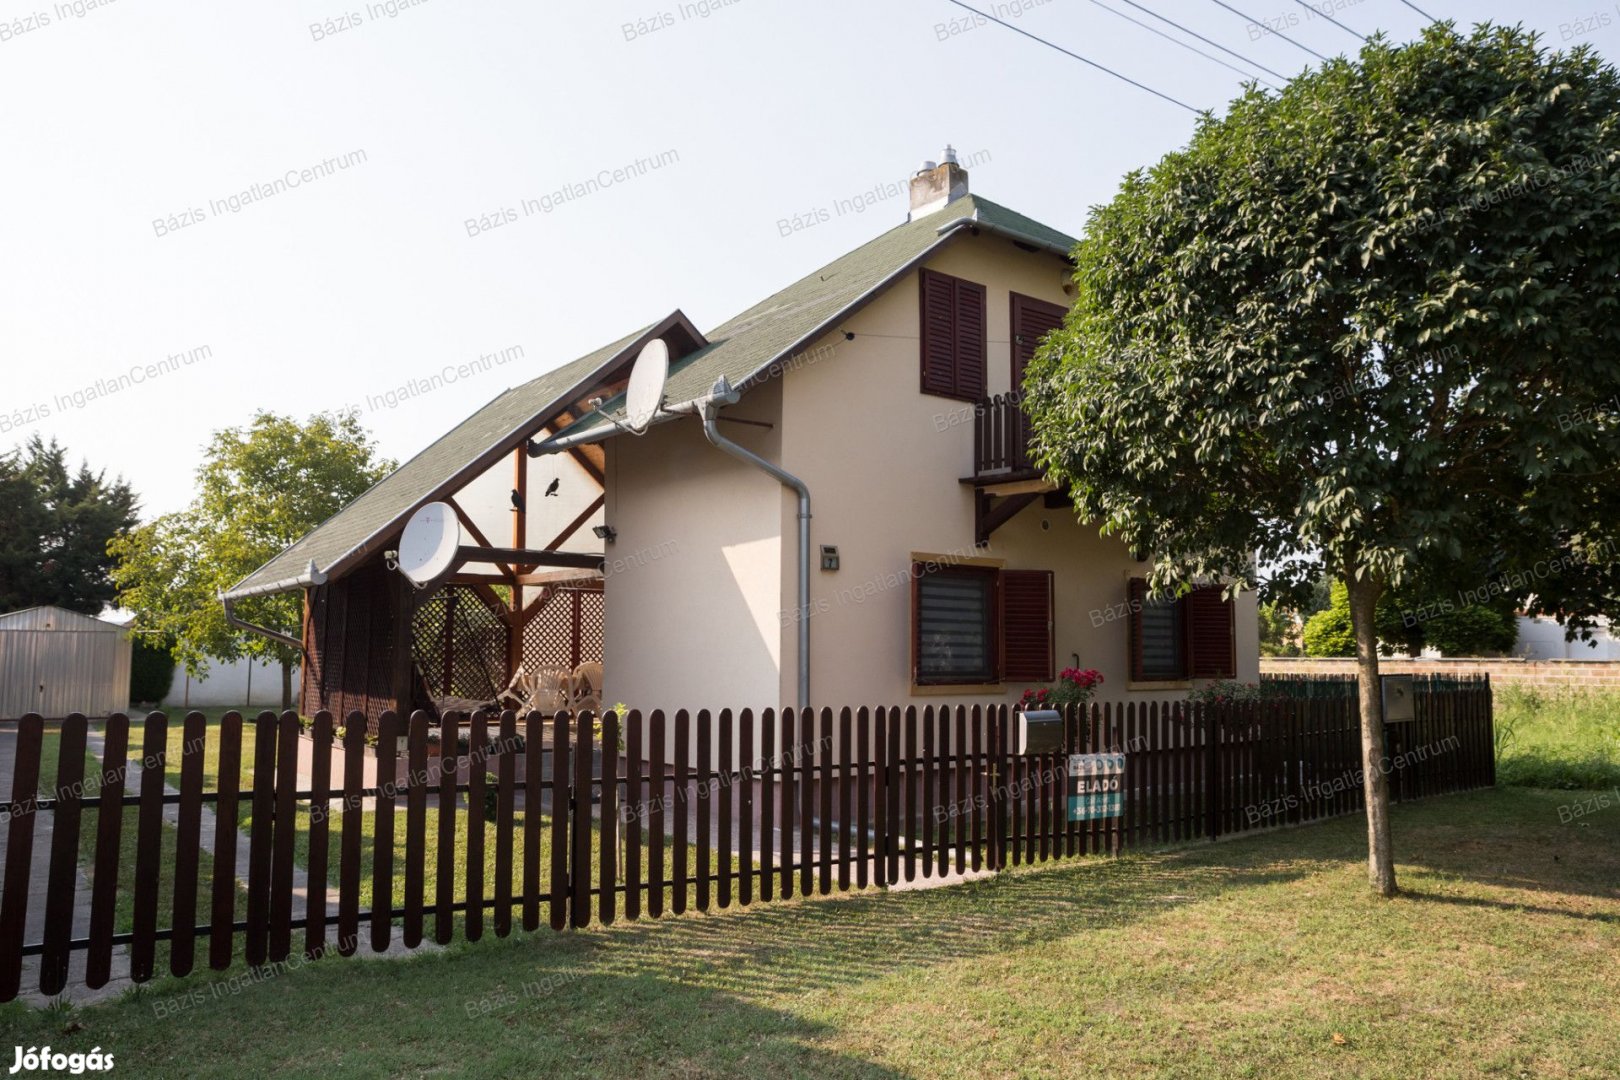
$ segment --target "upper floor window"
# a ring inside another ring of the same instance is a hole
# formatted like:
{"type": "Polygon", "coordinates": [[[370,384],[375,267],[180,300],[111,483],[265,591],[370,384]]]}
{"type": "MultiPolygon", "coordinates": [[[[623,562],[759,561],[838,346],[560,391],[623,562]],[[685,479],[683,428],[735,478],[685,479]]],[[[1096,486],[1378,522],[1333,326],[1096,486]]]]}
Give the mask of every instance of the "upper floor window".
{"type": "Polygon", "coordinates": [[[986,288],[976,283],[925,269],[920,271],[921,391],[925,393],[977,402],[986,396],[986,288]]]}

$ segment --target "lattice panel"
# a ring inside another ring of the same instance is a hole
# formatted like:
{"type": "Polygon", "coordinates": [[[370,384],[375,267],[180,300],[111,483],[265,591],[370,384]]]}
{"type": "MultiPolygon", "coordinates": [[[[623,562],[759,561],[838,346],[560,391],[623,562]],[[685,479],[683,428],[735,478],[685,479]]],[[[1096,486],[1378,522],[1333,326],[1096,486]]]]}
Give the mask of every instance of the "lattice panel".
{"type": "Polygon", "coordinates": [[[601,590],[567,587],[554,589],[530,619],[524,630],[523,663],[531,670],[541,667],[575,667],[582,662],[602,660],[605,619],[605,598],[601,590]]]}
{"type": "Polygon", "coordinates": [[[507,670],[507,627],[501,612],[473,588],[449,585],[418,606],[412,623],[413,661],[431,696],[492,700],[511,678],[507,670]]]}

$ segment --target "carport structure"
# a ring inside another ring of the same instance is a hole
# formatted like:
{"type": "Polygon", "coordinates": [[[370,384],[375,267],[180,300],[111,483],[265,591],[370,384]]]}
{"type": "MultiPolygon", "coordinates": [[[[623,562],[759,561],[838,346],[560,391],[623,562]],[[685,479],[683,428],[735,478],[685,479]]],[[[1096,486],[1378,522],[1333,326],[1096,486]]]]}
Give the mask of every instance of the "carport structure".
{"type": "Polygon", "coordinates": [[[460,708],[493,699],[521,667],[566,666],[601,660],[604,623],[603,544],[592,529],[602,523],[606,481],[602,447],[588,444],[536,459],[529,454],[531,441],[546,438],[591,412],[592,402],[622,393],[637,354],[650,340],[663,339],[674,358],[689,355],[707,343],[683,313],[676,311],[657,323],[503,393],[223,595],[228,613],[254,597],[300,591],[304,598],[302,628],[295,634],[238,623],[294,644],[303,650],[301,711],[362,712],[372,724],[387,710],[460,708]],[[443,501],[454,509],[463,533],[460,564],[441,584],[421,591],[388,565],[407,521],[422,505],[443,501]]]}

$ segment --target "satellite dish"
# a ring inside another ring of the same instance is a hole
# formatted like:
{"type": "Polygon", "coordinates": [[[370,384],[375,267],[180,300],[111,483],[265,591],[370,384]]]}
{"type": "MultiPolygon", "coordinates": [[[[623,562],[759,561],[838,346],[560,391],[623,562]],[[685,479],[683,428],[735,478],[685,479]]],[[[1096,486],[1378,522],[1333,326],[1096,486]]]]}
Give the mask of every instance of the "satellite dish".
{"type": "Polygon", "coordinates": [[[669,348],[662,339],[654,339],[645,345],[638,356],[629,379],[625,404],[627,426],[636,434],[643,434],[662,409],[669,366],[669,348]]]}
{"type": "Polygon", "coordinates": [[[446,575],[453,568],[461,542],[461,529],[453,509],[445,502],[432,502],[418,509],[409,520],[400,539],[397,557],[398,568],[416,587],[425,588],[446,575]]]}

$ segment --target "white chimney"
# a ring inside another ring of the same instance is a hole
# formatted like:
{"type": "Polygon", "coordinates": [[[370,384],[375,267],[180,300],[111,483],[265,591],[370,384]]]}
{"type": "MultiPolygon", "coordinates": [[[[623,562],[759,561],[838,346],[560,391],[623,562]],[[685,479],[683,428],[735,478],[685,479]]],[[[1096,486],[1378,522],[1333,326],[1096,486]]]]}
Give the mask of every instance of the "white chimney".
{"type": "Polygon", "coordinates": [[[914,220],[932,213],[969,194],[969,174],[959,165],[955,149],[947,144],[939,164],[924,160],[922,167],[910,180],[910,213],[907,220],[914,220]]]}

